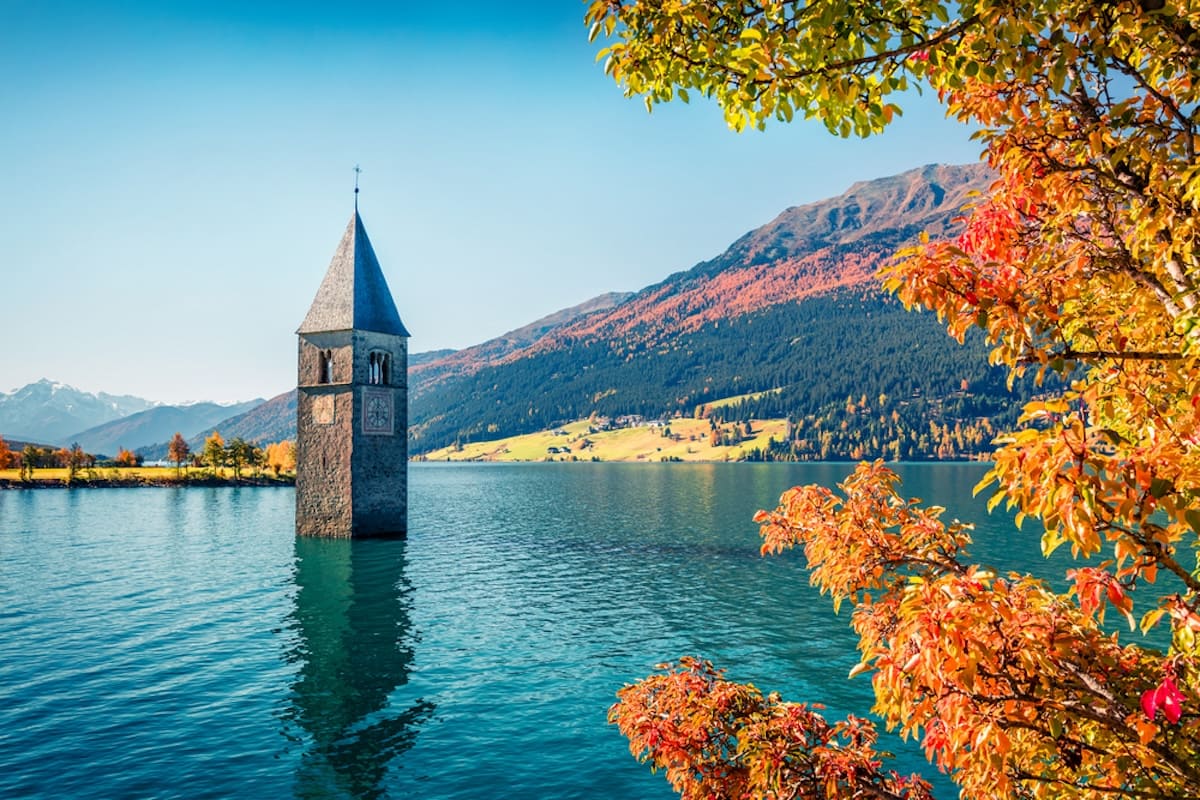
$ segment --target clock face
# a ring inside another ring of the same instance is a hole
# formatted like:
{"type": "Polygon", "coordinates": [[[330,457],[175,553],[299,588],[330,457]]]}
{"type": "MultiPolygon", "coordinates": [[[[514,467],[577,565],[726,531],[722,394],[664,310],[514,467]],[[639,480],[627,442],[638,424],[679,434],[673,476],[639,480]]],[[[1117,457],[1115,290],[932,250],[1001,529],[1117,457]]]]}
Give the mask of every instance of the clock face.
{"type": "Polygon", "coordinates": [[[393,431],[393,397],[388,389],[364,389],[362,426],[364,433],[392,435],[393,431]]]}
{"type": "Polygon", "coordinates": [[[385,399],[378,397],[373,397],[368,400],[367,407],[367,417],[370,427],[375,428],[387,427],[390,419],[390,410],[385,399]]]}

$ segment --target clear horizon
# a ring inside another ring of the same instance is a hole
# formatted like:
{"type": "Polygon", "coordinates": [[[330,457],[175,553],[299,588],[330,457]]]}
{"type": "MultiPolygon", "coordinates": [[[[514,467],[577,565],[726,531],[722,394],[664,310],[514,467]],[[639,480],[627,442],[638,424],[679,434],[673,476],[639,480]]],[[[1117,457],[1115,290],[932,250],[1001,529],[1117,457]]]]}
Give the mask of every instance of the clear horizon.
{"type": "Polygon", "coordinates": [[[87,391],[137,395],[156,402],[232,402],[274,395],[294,386],[296,334],[353,208],[354,165],[361,164],[361,213],[417,352],[471,346],[606,292],[638,290],[721,252],[738,237],[791,207],[839,194],[853,183],[929,164],[977,161],[980,146],[928,96],[911,98],[901,122],[869,140],[833,138],[819,123],[775,124],[765,132],[729,132],[713,103],[665,105],[648,114],[604,75],[582,21],[583,2],[522,6],[502,15],[492,4],[464,3],[448,8],[366,2],[349,15],[317,3],[112,3],[102,9],[82,3],[50,2],[9,7],[0,41],[0,95],[10,123],[0,130],[0,156],[10,189],[0,200],[9,345],[0,358],[0,392],[45,378],[87,391]]]}

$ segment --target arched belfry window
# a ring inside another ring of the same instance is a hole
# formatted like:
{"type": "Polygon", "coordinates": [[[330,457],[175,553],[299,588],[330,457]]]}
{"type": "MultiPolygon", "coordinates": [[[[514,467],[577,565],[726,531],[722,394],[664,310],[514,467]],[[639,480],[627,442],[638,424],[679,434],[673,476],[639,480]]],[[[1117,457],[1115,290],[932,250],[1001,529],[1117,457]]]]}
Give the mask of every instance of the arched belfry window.
{"type": "Polygon", "coordinates": [[[321,350],[319,356],[319,366],[318,383],[325,384],[332,383],[333,377],[333,359],[331,349],[321,350]]]}
{"type": "Polygon", "coordinates": [[[384,352],[374,351],[369,354],[368,367],[368,383],[373,384],[386,385],[390,384],[390,354],[384,352]]]}

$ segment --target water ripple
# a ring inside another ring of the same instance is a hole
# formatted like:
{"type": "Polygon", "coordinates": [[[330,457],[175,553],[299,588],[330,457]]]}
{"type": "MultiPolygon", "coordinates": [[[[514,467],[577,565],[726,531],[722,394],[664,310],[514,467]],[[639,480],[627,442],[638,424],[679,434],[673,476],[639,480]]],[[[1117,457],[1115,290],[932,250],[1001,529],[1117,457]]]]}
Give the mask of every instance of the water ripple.
{"type": "MultiPolygon", "coordinates": [[[[733,677],[829,704],[832,713],[867,710],[869,684],[843,680],[855,656],[845,618],[833,618],[792,555],[762,560],[751,516],[794,482],[839,478],[842,468],[733,465],[422,466],[412,469],[410,537],[402,542],[333,542],[295,539],[289,489],[227,489],[0,492],[0,797],[374,797],[670,798],[669,786],[630,759],[624,742],[604,720],[615,689],[681,654],[696,653],[728,667],[733,677]]],[[[926,484],[973,485],[978,469],[926,472],[926,484]]],[[[906,769],[920,766],[908,750],[906,769]]]]}

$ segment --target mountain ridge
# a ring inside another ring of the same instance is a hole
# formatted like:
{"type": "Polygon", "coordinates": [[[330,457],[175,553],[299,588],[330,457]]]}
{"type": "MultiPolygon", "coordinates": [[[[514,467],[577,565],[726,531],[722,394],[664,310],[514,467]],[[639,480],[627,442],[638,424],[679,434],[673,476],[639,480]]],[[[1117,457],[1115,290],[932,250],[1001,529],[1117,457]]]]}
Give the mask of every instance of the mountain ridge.
{"type": "Polygon", "coordinates": [[[977,336],[958,349],[931,315],[909,314],[878,288],[877,270],[924,229],[941,238],[952,234],[974,194],[987,188],[993,176],[984,165],[929,165],[897,175],[854,184],[840,196],[791,208],[739,238],[718,256],[672,274],[610,309],[581,317],[492,362],[472,364],[435,382],[410,380],[410,433],[415,454],[452,443],[516,435],[593,414],[688,414],[713,399],[770,391],[769,397],[727,413],[826,418],[832,416],[830,391],[859,395],[861,389],[896,398],[893,386],[918,399],[904,400],[911,424],[922,425],[919,414],[1009,414],[1015,399],[1007,393],[1003,376],[986,366],[985,349],[977,336]],[[823,341],[808,340],[805,329],[822,330],[823,341]],[[922,353],[937,353],[934,363],[926,364],[922,353]]]}
{"type": "Polygon", "coordinates": [[[86,452],[114,456],[120,447],[132,451],[148,445],[168,440],[177,432],[189,439],[204,429],[236,415],[242,414],[265,402],[261,397],[253,400],[227,405],[203,402],[184,405],[164,405],[142,411],[72,434],[69,438],[72,443],[78,443],[86,452]]]}
{"type": "MultiPolygon", "coordinates": [[[[492,359],[473,360],[472,347],[457,352],[451,357],[468,371],[483,364],[512,363],[528,355],[574,341],[614,335],[635,335],[645,339],[694,330],[719,317],[875,281],[876,268],[903,242],[926,230],[934,239],[948,235],[973,193],[985,188],[993,173],[984,165],[947,165],[931,164],[893,176],[853,183],[842,195],[786,209],[769,222],[742,235],[720,254],[631,294],[608,309],[601,308],[547,331],[544,336],[492,359]],[[647,324],[651,309],[664,325],[647,324]],[[759,289],[752,296],[745,293],[752,287],[759,289]],[[736,301],[721,300],[735,294],[736,301]]],[[[423,366],[432,373],[443,361],[437,360],[423,366]]]]}
{"type": "Polygon", "coordinates": [[[410,359],[410,381],[415,380],[423,384],[436,382],[450,375],[471,371],[485,365],[499,363],[535,344],[551,332],[593,314],[601,313],[619,306],[635,294],[631,292],[609,292],[544,316],[532,322],[476,345],[447,353],[444,357],[431,359],[417,355],[410,359]]]}
{"type": "Polygon", "coordinates": [[[58,445],[68,444],[70,434],[152,408],[158,404],[137,396],[85,392],[67,384],[43,378],[37,381],[15,389],[7,393],[0,392],[0,432],[5,438],[46,442],[58,445]]]}

